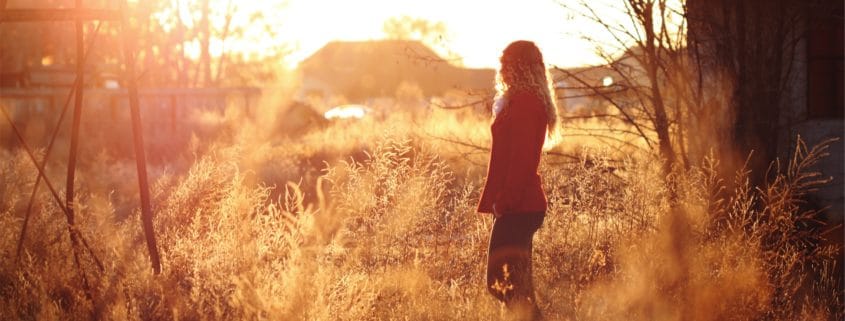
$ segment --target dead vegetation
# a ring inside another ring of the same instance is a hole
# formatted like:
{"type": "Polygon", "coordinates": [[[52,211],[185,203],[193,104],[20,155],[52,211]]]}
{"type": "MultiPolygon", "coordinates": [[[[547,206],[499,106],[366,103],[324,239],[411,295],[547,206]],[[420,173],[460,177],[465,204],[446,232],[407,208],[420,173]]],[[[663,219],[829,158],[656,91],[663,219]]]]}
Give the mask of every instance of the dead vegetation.
{"type": "MultiPolygon", "coordinates": [[[[220,120],[231,135],[220,135],[179,157],[185,168],[154,165],[151,177],[155,229],[159,237],[163,269],[161,276],[152,275],[140,230],[131,160],[102,156],[78,169],[78,227],[106,266],[101,274],[88,259],[81,263],[95,294],[87,300],[72,258],[65,223],[47,191],[40,191],[21,262],[13,260],[18,232],[37,171],[19,149],[0,151],[0,256],[0,316],[23,320],[100,318],[134,320],[194,319],[389,320],[500,319],[499,308],[487,294],[482,277],[491,220],[474,212],[487,154],[470,145],[459,145],[433,137],[457,137],[481,146],[486,145],[487,120],[438,112],[419,118],[397,113],[380,122],[365,121],[336,124],[300,137],[277,142],[262,135],[262,129],[241,118],[220,120]]],[[[720,155],[711,154],[702,164],[673,173],[679,210],[671,208],[660,164],[646,154],[589,149],[572,137],[551,150],[541,168],[550,203],[547,219],[535,240],[535,275],[540,306],[550,320],[834,320],[842,318],[842,294],[835,278],[837,246],[821,246],[815,212],[805,201],[808,194],[828,180],[811,168],[826,153],[826,144],[808,148],[800,142],[792,159],[773,168],[764,186],[750,186],[747,170],[737,170],[733,183],[720,180],[720,155]],[[577,156],[563,162],[554,153],[577,156]]]]}

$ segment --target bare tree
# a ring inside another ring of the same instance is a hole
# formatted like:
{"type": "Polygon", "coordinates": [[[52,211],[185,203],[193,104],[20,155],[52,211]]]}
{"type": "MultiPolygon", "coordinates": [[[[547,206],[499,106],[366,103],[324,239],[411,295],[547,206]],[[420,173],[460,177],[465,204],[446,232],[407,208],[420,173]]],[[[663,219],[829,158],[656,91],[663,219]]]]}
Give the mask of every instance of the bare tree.
{"type": "Polygon", "coordinates": [[[405,16],[393,17],[386,20],[383,25],[383,31],[389,39],[415,39],[420,40],[426,43],[432,44],[441,36],[446,33],[446,28],[444,23],[431,21],[425,19],[405,16]]]}
{"type": "Polygon", "coordinates": [[[443,22],[437,21],[431,21],[423,18],[404,16],[398,16],[387,19],[383,24],[383,32],[388,39],[399,40],[418,40],[445,56],[445,60],[457,65],[462,64],[462,58],[456,53],[451,51],[446,44],[448,40],[448,28],[443,22]]]}
{"type": "Polygon", "coordinates": [[[665,0],[624,0],[619,10],[631,21],[613,21],[599,14],[593,2],[581,1],[575,5],[560,3],[566,8],[602,27],[613,43],[601,43],[597,37],[584,36],[600,46],[614,48],[625,53],[621,57],[605,51],[599,52],[607,61],[607,67],[618,81],[619,92],[609,92],[605,85],[592,82],[584,76],[565,69],[558,68],[566,80],[575,82],[578,88],[610,104],[624,121],[634,128],[629,134],[638,135],[650,150],[655,150],[663,162],[663,173],[668,176],[677,164],[678,153],[685,139],[681,118],[688,102],[678,99],[686,86],[679,83],[685,81],[673,70],[684,64],[682,52],[685,35],[684,20],[681,8],[674,8],[665,0]]]}
{"type": "Polygon", "coordinates": [[[627,17],[628,21],[618,21],[597,13],[607,10],[596,10],[601,4],[582,0],[578,3],[562,2],[562,6],[603,28],[605,37],[589,35],[583,37],[602,47],[624,52],[623,56],[601,51],[607,60],[607,67],[621,80],[616,87],[625,91],[609,95],[606,87],[591,82],[577,73],[561,70],[565,77],[576,81],[578,86],[614,107],[623,120],[633,125],[642,140],[664,160],[664,172],[668,175],[674,166],[681,165],[688,167],[715,148],[724,159],[726,169],[741,167],[753,150],[754,156],[748,165],[752,172],[752,181],[757,184],[762,180],[770,161],[777,157],[779,140],[783,135],[783,106],[788,103],[791,83],[795,75],[798,46],[813,26],[806,16],[820,12],[841,12],[841,3],[825,0],[802,1],[794,0],[763,1],[759,0],[719,1],[620,0],[618,9],[621,17],[627,17]],[[657,141],[653,147],[650,143],[652,137],[657,141]],[[603,38],[612,39],[610,43],[602,42],[603,38]]]}
{"type": "Polygon", "coordinates": [[[278,71],[274,69],[290,51],[288,44],[281,42],[272,46],[263,46],[261,54],[250,56],[238,46],[232,46],[233,42],[256,42],[274,38],[280,33],[281,25],[276,19],[268,19],[262,11],[279,11],[288,4],[285,0],[263,2],[260,6],[246,6],[236,1],[201,0],[197,1],[150,1],[138,2],[145,10],[135,10],[141,27],[138,31],[141,45],[139,49],[140,84],[147,86],[173,86],[184,87],[239,85],[270,81],[278,71]]]}
{"type": "Polygon", "coordinates": [[[194,79],[194,86],[197,86],[200,81],[205,85],[209,85],[211,82],[211,64],[212,64],[210,51],[211,33],[211,28],[209,20],[211,15],[210,4],[210,0],[201,0],[201,14],[197,30],[199,34],[200,44],[200,55],[198,65],[197,63],[194,79]]]}

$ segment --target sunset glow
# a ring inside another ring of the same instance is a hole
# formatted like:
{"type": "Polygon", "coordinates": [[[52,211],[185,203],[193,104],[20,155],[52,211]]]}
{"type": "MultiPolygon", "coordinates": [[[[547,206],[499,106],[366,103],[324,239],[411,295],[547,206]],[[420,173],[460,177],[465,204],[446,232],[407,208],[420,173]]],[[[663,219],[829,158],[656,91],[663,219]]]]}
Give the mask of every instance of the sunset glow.
{"type": "MultiPolygon", "coordinates": [[[[433,22],[441,22],[445,25],[446,33],[438,37],[437,43],[428,43],[443,55],[450,54],[461,58],[463,65],[470,67],[494,67],[504,46],[516,39],[532,40],[543,50],[548,64],[569,67],[603,63],[604,59],[595,53],[597,48],[613,54],[621,49],[602,27],[557,1],[545,0],[530,0],[515,2],[470,0],[466,1],[433,0],[424,2],[403,0],[398,1],[386,0],[341,1],[337,0],[292,0],[287,2],[269,1],[244,1],[236,4],[246,11],[260,11],[278,26],[280,33],[276,39],[237,44],[227,46],[261,55],[262,48],[273,45],[270,41],[287,44],[291,49],[285,60],[289,68],[294,66],[330,41],[372,40],[386,38],[383,27],[385,21],[393,17],[406,17],[420,18],[433,22]]],[[[598,12],[611,21],[620,21],[619,26],[625,26],[621,9],[617,3],[605,0],[599,1],[598,12]]],[[[222,0],[212,0],[212,5],[224,10],[230,2],[222,0]]]]}
{"type": "Polygon", "coordinates": [[[845,150],[845,74],[845,5],[842,0],[695,1],[675,0],[0,0],[0,320],[407,320],[570,320],[589,321],[768,320],[845,320],[845,172],[842,167],[845,150]]]}
{"type": "Polygon", "coordinates": [[[598,61],[591,49],[574,37],[567,37],[565,30],[549,27],[552,22],[565,19],[566,11],[553,1],[535,0],[518,2],[460,1],[433,0],[424,2],[412,1],[370,0],[352,2],[346,1],[319,0],[315,1],[293,1],[290,6],[290,20],[286,23],[294,30],[308,30],[308,33],[293,33],[294,41],[300,43],[300,48],[290,59],[294,61],[304,58],[328,41],[337,40],[363,40],[384,38],[383,22],[393,16],[411,16],[444,23],[448,33],[442,36],[442,46],[462,57],[465,65],[472,67],[491,67],[495,65],[499,54],[506,44],[515,39],[535,40],[547,53],[548,60],[558,64],[573,65],[593,63],[598,61]]]}

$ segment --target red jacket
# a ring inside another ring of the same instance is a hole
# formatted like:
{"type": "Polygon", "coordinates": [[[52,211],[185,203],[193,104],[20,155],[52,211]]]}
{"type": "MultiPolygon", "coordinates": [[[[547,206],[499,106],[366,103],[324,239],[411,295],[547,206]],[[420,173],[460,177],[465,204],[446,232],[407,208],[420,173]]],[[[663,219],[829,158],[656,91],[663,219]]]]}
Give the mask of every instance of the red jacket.
{"type": "Polygon", "coordinates": [[[537,171],[546,134],[547,117],[543,102],[531,93],[523,91],[511,92],[508,104],[495,119],[491,126],[492,138],[491,154],[486,181],[477,211],[481,213],[493,213],[493,204],[497,205],[496,210],[504,215],[518,213],[545,212],[547,204],[540,177],[537,171]]]}

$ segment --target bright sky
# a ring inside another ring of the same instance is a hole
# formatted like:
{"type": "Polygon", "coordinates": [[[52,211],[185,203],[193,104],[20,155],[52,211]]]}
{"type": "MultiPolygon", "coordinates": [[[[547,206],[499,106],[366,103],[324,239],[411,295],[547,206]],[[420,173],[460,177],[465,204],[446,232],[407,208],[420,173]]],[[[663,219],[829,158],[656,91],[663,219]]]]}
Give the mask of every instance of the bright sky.
{"type": "MultiPolygon", "coordinates": [[[[616,47],[604,46],[606,52],[620,53],[621,47],[605,29],[572,9],[584,11],[582,7],[570,0],[358,0],[254,0],[250,1],[224,0],[212,0],[212,6],[225,6],[232,1],[245,12],[261,11],[274,23],[278,24],[279,34],[269,40],[260,30],[255,39],[228,45],[228,50],[243,50],[261,53],[263,48],[285,43],[295,48],[287,57],[287,64],[292,67],[331,41],[339,40],[356,41],[386,38],[383,29],[384,22],[392,17],[406,16],[444,23],[447,31],[440,46],[462,58],[465,66],[493,68],[497,66],[499,55],[506,45],[515,40],[532,40],[541,48],[547,63],[565,67],[599,64],[605,61],[596,54],[597,42],[584,40],[585,35],[616,47]],[[568,3],[573,7],[568,9],[560,3],[568,3]]],[[[620,11],[622,0],[589,0],[590,7],[605,20],[629,30],[630,20],[620,11]]],[[[243,16],[241,21],[249,22],[248,16],[243,16]]],[[[212,55],[218,46],[212,43],[212,55]]]]}
{"type": "Polygon", "coordinates": [[[291,63],[304,59],[331,40],[364,40],[384,38],[383,22],[393,16],[408,16],[443,22],[447,30],[443,46],[462,57],[465,65],[471,67],[495,67],[501,52],[507,44],[514,40],[522,39],[534,41],[544,53],[547,63],[565,66],[573,66],[599,63],[603,61],[595,54],[595,46],[581,39],[578,31],[596,34],[599,30],[589,28],[575,31],[587,25],[566,17],[568,12],[555,0],[527,0],[513,1],[491,0],[360,0],[356,1],[338,0],[290,0],[284,23],[290,34],[286,35],[300,46],[290,57],[291,63]]]}

